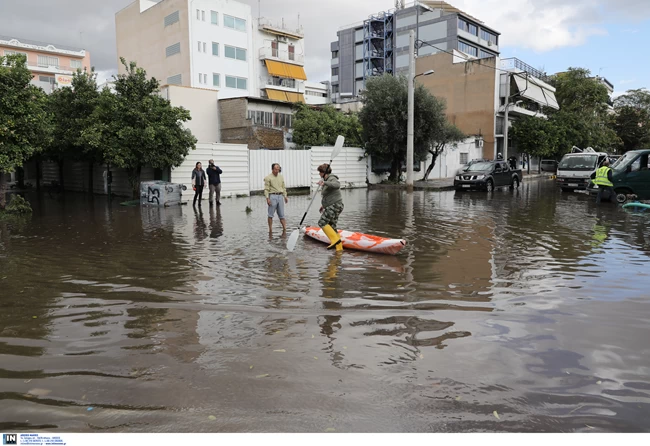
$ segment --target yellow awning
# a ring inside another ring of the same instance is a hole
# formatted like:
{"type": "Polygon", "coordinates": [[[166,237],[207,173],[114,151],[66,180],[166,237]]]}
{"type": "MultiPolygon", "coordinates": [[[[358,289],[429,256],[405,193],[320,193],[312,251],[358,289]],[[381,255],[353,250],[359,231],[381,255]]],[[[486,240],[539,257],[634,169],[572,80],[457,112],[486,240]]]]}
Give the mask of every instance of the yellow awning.
{"type": "Polygon", "coordinates": [[[271,76],[275,76],[285,78],[304,80],[307,80],[307,78],[303,67],[299,66],[275,61],[269,60],[265,60],[268,71],[271,76]]]}
{"type": "Polygon", "coordinates": [[[274,100],[280,101],[287,102],[287,93],[283,91],[270,89],[266,89],[266,92],[269,99],[274,100]]]}
{"type": "Polygon", "coordinates": [[[288,92],[286,93],[287,97],[287,101],[294,103],[298,102],[303,103],[305,102],[303,93],[296,93],[288,92]]]}

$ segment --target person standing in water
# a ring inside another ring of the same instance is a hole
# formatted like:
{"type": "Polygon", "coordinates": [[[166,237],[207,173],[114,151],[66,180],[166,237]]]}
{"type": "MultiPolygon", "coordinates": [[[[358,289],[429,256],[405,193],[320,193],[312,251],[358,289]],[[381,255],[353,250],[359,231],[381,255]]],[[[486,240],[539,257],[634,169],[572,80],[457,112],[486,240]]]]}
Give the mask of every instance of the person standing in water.
{"type": "Polygon", "coordinates": [[[195,168],[192,172],[192,185],[195,191],[195,194],[193,202],[193,206],[196,206],[197,200],[198,198],[199,207],[201,207],[202,193],[206,183],[207,178],[205,172],[202,168],[202,164],[199,162],[197,162],[195,168]]]}
{"type": "Polygon", "coordinates": [[[320,209],[321,215],[318,224],[329,238],[331,243],[328,247],[328,249],[334,248],[338,251],[342,251],[343,247],[340,236],[337,231],[337,225],[339,217],[344,208],[340,187],[339,177],[332,174],[332,170],[329,164],[322,164],[317,169],[322,180],[318,184],[323,187],[322,192],[322,205],[320,209]]]}

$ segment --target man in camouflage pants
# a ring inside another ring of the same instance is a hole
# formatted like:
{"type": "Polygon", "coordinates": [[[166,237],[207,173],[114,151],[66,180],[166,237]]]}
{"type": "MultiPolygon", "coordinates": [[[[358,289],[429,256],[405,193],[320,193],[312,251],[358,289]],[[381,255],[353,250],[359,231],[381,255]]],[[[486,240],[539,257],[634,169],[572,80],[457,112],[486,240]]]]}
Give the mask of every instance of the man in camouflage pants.
{"type": "Polygon", "coordinates": [[[331,167],[327,164],[323,164],[318,167],[318,171],[322,179],[318,184],[323,186],[322,195],[322,205],[320,209],[321,217],[318,223],[330,240],[331,242],[327,249],[336,248],[337,251],[342,251],[343,247],[340,236],[336,230],[339,216],[343,210],[344,206],[340,190],[340,183],[338,177],[332,174],[331,167]]]}

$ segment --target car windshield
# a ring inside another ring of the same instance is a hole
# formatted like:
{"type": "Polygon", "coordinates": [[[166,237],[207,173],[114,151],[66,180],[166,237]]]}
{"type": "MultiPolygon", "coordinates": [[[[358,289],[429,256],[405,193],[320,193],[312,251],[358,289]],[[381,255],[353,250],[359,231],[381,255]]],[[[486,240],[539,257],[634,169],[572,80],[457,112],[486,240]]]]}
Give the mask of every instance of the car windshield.
{"type": "Polygon", "coordinates": [[[493,166],[493,164],[488,162],[478,162],[476,163],[471,165],[467,170],[468,171],[474,172],[481,171],[485,171],[490,170],[493,166]]]}
{"type": "Polygon", "coordinates": [[[639,153],[628,152],[620,158],[611,166],[613,170],[618,171],[623,171],[635,160],[639,153]]]}
{"type": "Polygon", "coordinates": [[[565,156],[560,163],[558,167],[559,169],[572,170],[581,170],[579,169],[591,170],[595,169],[598,157],[597,155],[577,155],[572,156],[565,156]]]}

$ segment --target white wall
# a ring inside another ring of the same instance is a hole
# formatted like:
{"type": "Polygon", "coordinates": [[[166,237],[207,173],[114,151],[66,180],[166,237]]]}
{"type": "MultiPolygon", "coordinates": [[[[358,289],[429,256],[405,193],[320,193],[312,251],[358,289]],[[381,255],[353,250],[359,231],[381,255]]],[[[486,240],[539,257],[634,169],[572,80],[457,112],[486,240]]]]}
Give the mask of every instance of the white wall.
{"type": "Polygon", "coordinates": [[[264,189],[264,178],[271,173],[271,165],[274,163],[279,163],[282,169],[282,173],[287,188],[308,187],[312,178],[310,169],[311,163],[311,150],[295,150],[291,151],[283,150],[252,150],[249,152],[250,168],[250,178],[249,182],[251,191],[260,191],[264,189]]]}
{"type": "Polygon", "coordinates": [[[192,133],[197,139],[199,143],[216,143],[220,142],[220,133],[218,109],[218,92],[214,90],[208,90],[196,88],[191,88],[171,85],[173,86],[166,86],[161,89],[161,95],[170,101],[173,106],[177,107],[181,106],[190,111],[192,119],[184,124],[192,133]]]}
{"type": "MultiPolygon", "coordinates": [[[[183,194],[183,200],[189,200],[194,194],[192,189],[191,180],[192,171],[195,167],[196,162],[201,162],[204,170],[207,168],[209,159],[214,159],[215,164],[223,170],[221,177],[222,185],[221,196],[226,197],[240,195],[246,195],[250,194],[249,183],[249,159],[248,154],[249,150],[246,145],[228,144],[197,144],[196,150],[190,152],[181,166],[171,171],[171,182],[185,184],[188,188],[183,194]]],[[[207,190],[204,190],[203,199],[208,199],[207,190]]]]}
{"type": "Polygon", "coordinates": [[[193,0],[188,2],[190,10],[190,43],[192,87],[216,89],[220,91],[219,95],[221,99],[246,96],[259,96],[259,91],[255,91],[254,70],[260,58],[254,53],[253,35],[256,25],[253,20],[250,6],[241,2],[225,0],[193,0]],[[247,49],[247,61],[225,58],[225,45],[247,49]],[[246,32],[224,27],[224,15],[228,15],[246,20],[246,32]],[[225,81],[226,75],[230,75],[248,79],[247,90],[227,88],[225,81]],[[212,81],[213,73],[220,73],[220,87],[214,87],[212,81]],[[219,24],[214,26],[211,22],[211,11],[216,11],[219,16],[219,24]],[[212,56],[212,42],[217,42],[219,46],[219,56],[212,56]],[[207,84],[199,83],[199,73],[207,74],[208,80],[207,84]],[[196,9],[205,12],[205,21],[197,20],[196,9]],[[206,52],[198,52],[198,41],[206,43],[206,52]]]}
{"type": "MultiPolygon", "coordinates": [[[[359,148],[344,148],[332,163],[331,166],[333,173],[339,178],[342,188],[352,188],[367,187],[366,179],[367,177],[367,159],[361,158],[365,152],[359,148]]],[[[323,163],[329,163],[333,148],[331,147],[312,147],[311,151],[311,185],[314,189],[320,178],[316,168],[323,163]]]]}
{"type": "MultiPolygon", "coordinates": [[[[482,148],[476,148],[475,139],[476,138],[472,137],[460,143],[455,147],[447,147],[442,155],[439,156],[433,169],[428,178],[433,179],[450,178],[456,175],[457,171],[462,167],[460,160],[461,153],[468,153],[468,160],[483,158],[483,152],[482,148]]],[[[421,179],[431,162],[431,156],[428,156],[423,168],[416,178],[421,179]]]]}

